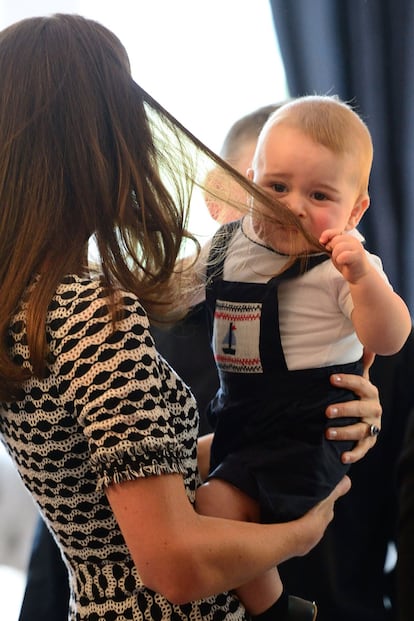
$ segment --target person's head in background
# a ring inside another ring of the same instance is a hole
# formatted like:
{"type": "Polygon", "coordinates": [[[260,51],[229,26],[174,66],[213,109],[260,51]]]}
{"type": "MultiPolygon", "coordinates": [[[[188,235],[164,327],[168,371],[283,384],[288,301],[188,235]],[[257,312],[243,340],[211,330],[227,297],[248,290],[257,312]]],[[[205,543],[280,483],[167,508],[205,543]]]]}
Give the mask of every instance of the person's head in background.
{"type": "Polygon", "coordinates": [[[271,115],[283,105],[281,102],[260,107],[237,120],[229,129],[224,139],[220,152],[220,156],[242,174],[246,174],[251,165],[256,148],[258,138],[263,127],[271,115]]]}
{"type": "MultiPolygon", "coordinates": [[[[229,129],[224,139],[220,152],[221,157],[242,175],[246,175],[251,166],[259,135],[266,121],[283,103],[277,103],[260,107],[238,119],[229,129]]],[[[240,218],[242,214],[237,208],[230,205],[209,194],[205,194],[205,200],[211,216],[221,225],[240,218]]],[[[208,174],[208,184],[222,191],[224,180],[223,175],[216,167],[208,174]]],[[[234,184],[232,188],[232,195],[236,200],[239,195],[243,202],[242,188],[234,184]]],[[[226,180],[230,185],[232,180],[226,180]]]]}
{"type": "MultiPolygon", "coordinates": [[[[334,96],[304,96],[288,102],[273,113],[266,122],[260,134],[251,169],[248,174],[249,178],[288,207],[302,222],[306,230],[318,239],[323,231],[336,228],[340,233],[355,228],[369,204],[368,185],[373,156],[373,147],[369,130],[358,114],[348,105],[334,96]]],[[[296,237],[296,232],[276,226],[255,212],[252,221],[254,230],[263,242],[282,252],[290,253],[296,237]]]]}

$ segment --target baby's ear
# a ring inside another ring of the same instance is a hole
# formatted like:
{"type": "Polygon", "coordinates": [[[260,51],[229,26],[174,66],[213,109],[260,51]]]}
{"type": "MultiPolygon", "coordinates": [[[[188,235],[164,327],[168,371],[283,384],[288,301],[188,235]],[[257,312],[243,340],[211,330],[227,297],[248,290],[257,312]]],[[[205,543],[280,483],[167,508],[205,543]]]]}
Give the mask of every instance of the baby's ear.
{"type": "Polygon", "coordinates": [[[248,168],[246,175],[249,180],[252,181],[254,180],[254,171],[252,167],[248,168]]]}
{"type": "Polygon", "coordinates": [[[359,196],[353,207],[345,230],[350,230],[357,227],[357,226],[365,212],[368,208],[370,204],[370,198],[368,194],[363,195],[359,196]]]}

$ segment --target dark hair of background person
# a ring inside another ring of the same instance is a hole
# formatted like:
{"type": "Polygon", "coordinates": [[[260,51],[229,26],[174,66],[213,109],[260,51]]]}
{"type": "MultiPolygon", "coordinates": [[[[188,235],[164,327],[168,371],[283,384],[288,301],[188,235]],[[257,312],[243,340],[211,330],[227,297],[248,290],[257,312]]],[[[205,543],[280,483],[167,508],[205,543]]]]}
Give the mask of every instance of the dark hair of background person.
{"type": "Polygon", "coordinates": [[[224,139],[220,152],[221,157],[232,165],[237,161],[244,146],[250,142],[257,139],[263,126],[270,116],[281,104],[285,102],[270,104],[259,108],[245,115],[236,121],[229,129],[224,139]]]}

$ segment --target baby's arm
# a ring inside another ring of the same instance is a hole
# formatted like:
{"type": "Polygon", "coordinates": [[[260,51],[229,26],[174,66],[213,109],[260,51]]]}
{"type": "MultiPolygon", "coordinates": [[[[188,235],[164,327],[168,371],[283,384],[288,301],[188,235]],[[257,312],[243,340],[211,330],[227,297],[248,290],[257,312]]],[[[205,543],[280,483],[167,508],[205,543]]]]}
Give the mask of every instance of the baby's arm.
{"type": "Polygon", "coordinates": [[[359,339],[367,349],[381,355],[390,355],[399,351],[404,344],[411,330],[412,322],[409,311],[403,300],[397,295],[369,261],[363,246],[359,240],[353,236],[334,229],[328,229],[321,234],[320,241],[332,253],[331,257],[335,266],[341,273],[349,285],[354,307],[352,314],[352,321],[359,339]]]}

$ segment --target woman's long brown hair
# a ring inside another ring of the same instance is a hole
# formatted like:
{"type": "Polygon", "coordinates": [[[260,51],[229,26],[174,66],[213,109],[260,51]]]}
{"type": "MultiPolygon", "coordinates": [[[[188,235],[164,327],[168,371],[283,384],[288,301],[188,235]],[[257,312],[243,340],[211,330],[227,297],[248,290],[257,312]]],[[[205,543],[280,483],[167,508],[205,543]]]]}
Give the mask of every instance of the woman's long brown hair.
{"type": "Polygon", "coordinates": [[[256,188],[202,144],[132,79],[126,51],[115,35],[98,23],[79,16],[58,14],[51,17],[28,18],[0,32],[0,399],[12,399],[22,382],[32,374],[43,376],[47,357],[46,316],[50,302],[62,277],[69,273],[81,273],[87,269],[88,242],[94,237],[99,255],[100,271],[110,301],[118,285],[135,293],[148,310],[162,298],[165,285],[171,276],[184,238],[195,241],[186,229],[193,183],[200,184],[200,158],[220,166],[240,183],[250,195],[271,208],[282,221],[295,220],[286,209],[277,206],[265,193],[256,188]],[[27,301],[27,335],[32,368],[24,368],[12,362],[8,346],[8,333],[11,320],[26,291],[30,291],[27,301]],[[36,285],[27,289],[36,275],[36,285]]]}

